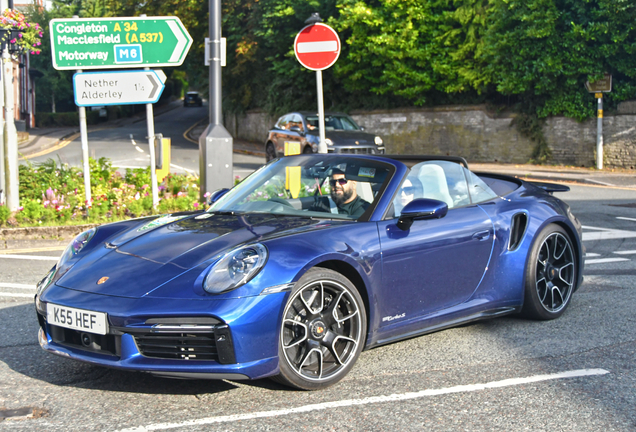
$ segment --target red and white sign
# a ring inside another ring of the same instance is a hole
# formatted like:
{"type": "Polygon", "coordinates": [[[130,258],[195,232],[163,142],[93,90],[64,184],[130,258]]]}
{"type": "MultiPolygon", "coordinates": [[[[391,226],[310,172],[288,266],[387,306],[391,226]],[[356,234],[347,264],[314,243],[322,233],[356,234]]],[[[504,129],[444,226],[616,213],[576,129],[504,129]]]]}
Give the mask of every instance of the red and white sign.
{"type": "Polygon", "coordinates": [[[297,35],[295,39],[294,46],[295,53],[298,60],[302,65],[308,69],[318,71],[324,70],[332,66],[339,57],[341,46],[338,34],[330,26],[320,23],[316,23],[304,27],[297,35]]]}

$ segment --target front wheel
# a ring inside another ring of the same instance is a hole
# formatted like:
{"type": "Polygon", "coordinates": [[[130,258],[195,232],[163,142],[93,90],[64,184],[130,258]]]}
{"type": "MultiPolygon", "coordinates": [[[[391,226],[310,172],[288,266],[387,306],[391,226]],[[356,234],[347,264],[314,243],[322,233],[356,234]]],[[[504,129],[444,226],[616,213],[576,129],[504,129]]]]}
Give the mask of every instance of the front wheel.
{"type": "Polygon", "coordinates": [[[268,162],[276,158],[277,157],[276,152],[274,145],[270,142],[266,144],[266,162],[268,162]]]}
{"type": "Polygon", "coordinates": [[[334,384],[343,378],[352,368],[364,345],[367,323],[362,300],[354,285],[341,274],[328,269],[315,268],[308,271],[296,284],[287,302],[283,313],[279,341],[279,359],[280,375],[273,378],[280,383],[303,390],[315,390],[324,388],[334,384]]]}
{"type": "Polygon", "coordinates": [[[527,265],[525,295],[523,314],[534,319],[547,320],[558,318],[565,310],[570,302],[578,276],[578,268],[575,254],[571,239],[565,230],[558,225],[552,224],[545,227],[537,236],[531,250],[527,265]]]}

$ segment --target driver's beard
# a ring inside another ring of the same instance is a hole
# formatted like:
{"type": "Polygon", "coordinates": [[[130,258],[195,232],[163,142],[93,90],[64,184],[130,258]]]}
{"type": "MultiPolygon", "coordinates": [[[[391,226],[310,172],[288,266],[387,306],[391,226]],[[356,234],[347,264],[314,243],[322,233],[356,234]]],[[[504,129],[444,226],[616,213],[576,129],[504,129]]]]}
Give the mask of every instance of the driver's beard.
{"type": "Polygon", "coordinates": [[[335,189],[332,190],[331,195],[332,198],[335,203],[339,206],[345,203],[352,197],[353,193],[353,189],[351,188],[345,188],[342,195],[335,195],[335,189]]]}

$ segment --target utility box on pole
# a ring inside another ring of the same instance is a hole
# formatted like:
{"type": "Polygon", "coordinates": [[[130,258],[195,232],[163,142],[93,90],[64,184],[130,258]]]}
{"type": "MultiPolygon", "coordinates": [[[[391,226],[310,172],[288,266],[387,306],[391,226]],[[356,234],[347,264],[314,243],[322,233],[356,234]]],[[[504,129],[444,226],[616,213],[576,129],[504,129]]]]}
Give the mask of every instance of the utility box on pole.
{"type": "Polygon", "coordinates": [[[233,185],[233,138],[222,124],[209,124],[199,139],[200,175],[201,194],[223,188],[231,188],[233,185]]]}

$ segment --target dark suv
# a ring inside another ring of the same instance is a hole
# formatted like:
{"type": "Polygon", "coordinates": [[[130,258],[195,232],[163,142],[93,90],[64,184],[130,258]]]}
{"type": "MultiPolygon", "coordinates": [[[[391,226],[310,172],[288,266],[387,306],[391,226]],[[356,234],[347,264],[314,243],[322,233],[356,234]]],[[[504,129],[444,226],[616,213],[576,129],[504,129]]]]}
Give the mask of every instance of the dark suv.
{"type": "Polygon", "coordinates": [[[192,106],[196,106],[201,107],[202,105],[202,100],[198,92],[187,92],[184,98],[184,107],[192,106]]]}
{"type": "MultiPolygon", "coordinates": [[[[298,142],[302,153],[317,153],[319,144],[318,114],[314,112],[305,112],[301,111],[286,114],[279,118],[276,124],[269,132],[265,145],[265,149],[267,161],[283,155],[285,142],[298,142]]],[[[385,150],[381,136],[365,132],[358,126],[352,118],[345,114],[339,113],[325,113],[325,139],[329,153],[376,154],[384,154],[385,150]]]]}

